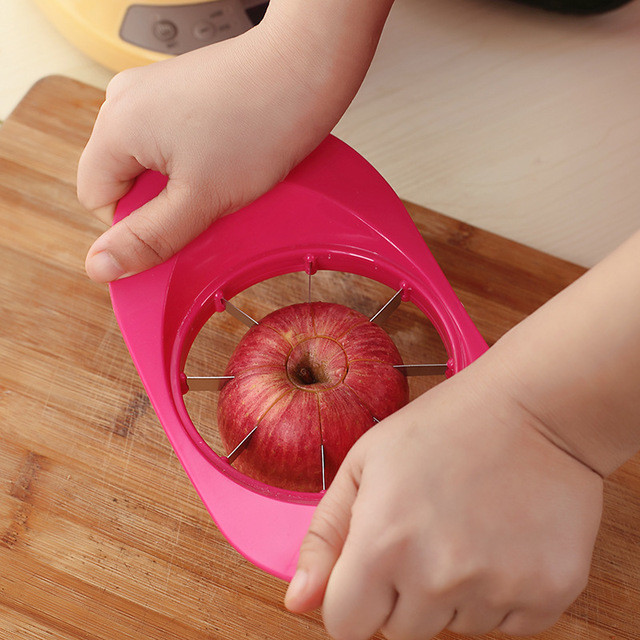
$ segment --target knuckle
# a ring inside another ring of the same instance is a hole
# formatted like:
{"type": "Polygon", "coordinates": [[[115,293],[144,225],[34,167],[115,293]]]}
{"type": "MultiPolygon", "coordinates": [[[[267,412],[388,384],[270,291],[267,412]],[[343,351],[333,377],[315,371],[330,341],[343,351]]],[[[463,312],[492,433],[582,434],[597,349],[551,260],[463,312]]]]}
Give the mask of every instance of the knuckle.
{"type": "Polygon", "coordinates": [[[518,587],[510,582],[505,582],[504,584],[500,584],[487,589],[483,595],[484,601],[488,610],[495,611],[504,611],[510,609],[518,599],[518,587]]]}
{"type": "Polygon", "coordinates": [[[349,630],[346,625],[336,620],[326,611],[323,614],[323,623],[328,634],[332,640],[353,640],[349,630]]]}
{"type": "Polygon", "coordinates": [[[393,574],[400,567],[404,566],[407,558],[411,558],[414,542],[401,527],[396,527],[388,525],[385,530],[377,532],[377,535],[373,535],[369,543],[369,557],[375,558],[375,567],[379,573],[393,574]]]}
{"type": "Polygon", "coordinates": [[[525,601],[529,592],[529,585],[510,563],[486,572],[484,579],[480,582],[478,591],[481,595],[482,601],[487,610],[507,612],[515,608],[525,601]]]}
{"type": "Polygon", "coordinates": [[[76,192],[77,197],[82,206],[89,210],[95,209],[99,204],[95,195],[95,173],[96,169],[95,154],[89,153],[88,150],[93,144],[91,139],[80,157],[77,169],[76,192]]]}
{"type": "Polygon", "coordinates": [[[464,548],[452,541],[438,546],[438,558],[433,562],[429,572],[428,582],[429,596],[434,597],[449,596],[475,584],[488,583],[490,579],[487,563],[481,556],[471,553],[469,549],[464,548]]]}
{"type": "Polygon", "coordinates": [[[340,602],[335,602],[333,606],[324,604],[322,611],[323,623],[328,634],[332,640],[368,640],[376,629],[371,627],[371,616],[377,617],[377,611],[370,610],[371,602],[366,605],[352,600],[346,593],[340,602]]]}
{"type": "Polygon", "coordinates": [[[135,227],[127,217],[121,221],[131,239],[132,251],[138,259],[146,264],[160,264],[172,256],[175,252],[168,239],[170,235],[158,224],[136,224],[135,227]]]}
{"type": "Polygon", "coordinates": [[[324,619],[323,621],[326,629],[329,636],[332,640],[354,640],[354,637],[350,630],[340,625],[333,624],[333,623],[324,619]]]}
{"type": "Polygon", "coordinates": [[[323,510],[318,510],[315,514],[305,537],[302,542],[301,553],[306,553],[310,551],[314,551],[321,547],[328,547],[335,551],[339,551],[342,546],[344,535],[343,527],[339,517],[331,511],[323,510]]]}
{"type": "Polygon", "coordinates": [[[348,594],[340,594],[339,598],[329,598],[325,597],[322,608],[322,618],[325,629],[331,640],[353,640],[354,636],[354,628],[355,624],[353,620],[358,617],[358,612],[354,611],[353,602],[347,602],[351,600],[348,594]]]}
{"type": "Polygon", "coordinates": [[[556,623],[560,614],[547,615],[541,616],[534,613],[520,612],[510,614],[502,624],[498,627],[498,631],[511,636],[528,636],[540,634],[548,629],[556,623]]]}
{"type": "Polygon", "coordinates": [[[104,199],[96,192],[95,185],[95,178],[92,174],[92,167],[79,165],[77,178],[76,195],[78,202],[89,212],[93,213],[94,216],[104,221],[99,211],[102,207],[106,207],[104,199]]]}
{"type": "Polygon", "coordinates": [[[90,211],[95,208],[95,203],[92,195],[93,191],[89,186],[85,177],[84,164],[81,157],[79,164],[76,190],[76,195],[78,200],[83,207],[90,211]]]}
{"type": "Polygon", "coordinates": [[[589,575],[588,570],[580,564],[569,564],[556,563],[552,569],[547,568],[532,581],[526,591],[534,596],[520,598],[521,608],[508,616],[499,627],[500,631],[509,635],[520,636],[534,635],[543,632],[554,624],[565,610],[571,605],[587,585],[589,575]]]}
{"type": "Polygon", "coordinates": [[[233,198],[230,191],[216,181],[212,182],[207,172],[200,167],[196,167],[198,173],[195,178],[184,179],[177,175],[171,175],[171,187],[167,195],[176,210],[180,210],[183,218],[194,226],[204,222],[207,226],[216,219],[234,211],[249,200],[241,197],[236,202],[233,198]]]}
{"type": "Polygon", "coordinates": [[[554,604],[554,608],[564,609],[570,605],[586,587],[589,578],[588,563],[585,567],[580,563],[556,563],[553,569],[548,570],[542,582],[543,584],[541,591],[544,595],[545,602],[554,604]]]}
{"type": "Polygon", "coordinates": [[[134,76],[138,75],[138,70],[134,68],[124,70],[118,73],[111,79],[107,85],[105,93],[107,101],[111,101],[121,95],[134,85],[134,76]]]}
{"type": "Polygon", "coordinates": [[[414,635],[398,629],[393,624],[387,624],[381,628],[381,632],[386,640],[428,640],[428,638],[422,636],[418,637],[414,635]]]}
{"type": "Polygon", "coordinates": [[[136,116],[140,122],[140,111],[144,109],[144,103],[148,94],[142,87],[145,81],[145,71],[141,68],[131,68],[120,72],[109,81],[105,90],[105,99],[99,110],[94,128],[94,132],[106,129],[113,129],[114,134],[122,132],[127,126],[127,118],[136,116]]]}
{"type": "Polygon", "coordinates": [[[450,631],[457,634],[468,636],[476,636],[490,633],[494,628],[493,624],[488,623],[483,620],[471,620],[460,622],[455,620],[446,628],[450,631]]]}
{"type": "Polygon", "coordinates": [[[384,624],[380,630],[386,640],[429,640],[444,629],[431,628],[433,629],[423,628],[422,625],[416,627],[407,627],[406,624],[391,622],[384,624]]]}
{"type": "Polygon", "coordinates": [[[306,534],[301,545],[300,551],[301,555],[306,555],[314,552],[320,547],[328,547],[332,549],[336,548],[336,543],[335,536],[315,528],[310,528],[306,534]]]}

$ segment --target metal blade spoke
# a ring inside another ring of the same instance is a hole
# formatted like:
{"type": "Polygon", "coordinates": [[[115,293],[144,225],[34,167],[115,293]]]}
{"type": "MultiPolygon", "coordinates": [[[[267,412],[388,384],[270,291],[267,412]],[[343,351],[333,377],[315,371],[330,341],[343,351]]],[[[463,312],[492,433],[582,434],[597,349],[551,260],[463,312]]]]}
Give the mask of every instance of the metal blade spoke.
{"type": "Polygon", "coordinates": [[[403,289],[399,289],[370,319],[370,321],[380,325],[398,308],[402,301],[402,297],[403,289]]]}
{"type": "Polygon", "coordinates": [[[226,311],[235,318],[247,326],[251,327],[258,324],[257,321],[234,305],[229,301],[223,298],[223,302],[225,306],[225,311],[226,311]]]}
{"type": "Polygon", "coordinates": [[[257,424],[243,439],[233,450],[227,457],[227,461],[231,464],[235,461],[240,454],[246,449],[253,435],[259,426],[257,424]]]}

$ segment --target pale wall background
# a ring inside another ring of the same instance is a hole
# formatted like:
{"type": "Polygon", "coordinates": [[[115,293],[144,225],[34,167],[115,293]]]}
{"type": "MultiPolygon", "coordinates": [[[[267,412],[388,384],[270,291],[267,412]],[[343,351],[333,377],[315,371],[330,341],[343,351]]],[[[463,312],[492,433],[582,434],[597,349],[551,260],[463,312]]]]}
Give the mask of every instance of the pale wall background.
{"type": "MultiPolygon", "coordinates": [[[[401,197],[588,267],[614,248],[640,226],[640,0],[609,15],[587,18],[560,17],[499,0],[397,0],[384,33],[377,56],[360,93],[334,132],[372,161],[401,197]]],[[[57,33],[30,0],[0,0],[0,119],[4,119],[36,80],[50,74],[63,74],[103,88],[113,74],[76,50],[57,33]]]]}

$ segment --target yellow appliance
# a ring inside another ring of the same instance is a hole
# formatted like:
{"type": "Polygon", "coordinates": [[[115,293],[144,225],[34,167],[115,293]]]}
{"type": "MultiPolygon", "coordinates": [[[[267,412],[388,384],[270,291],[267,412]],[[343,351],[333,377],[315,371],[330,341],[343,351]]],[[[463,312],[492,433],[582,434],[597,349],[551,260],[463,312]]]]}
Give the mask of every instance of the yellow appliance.
{"type": "Polygon", "coordinates": [[[124,0],[35,0],[35,2],[66,39],[99,63],[115,71],[160,60],[238,35],[258,23],[264,15],[268,3],[264,0],[211,0],[198,2],[174,0],[139,0],[135,3],[124,0]]]}

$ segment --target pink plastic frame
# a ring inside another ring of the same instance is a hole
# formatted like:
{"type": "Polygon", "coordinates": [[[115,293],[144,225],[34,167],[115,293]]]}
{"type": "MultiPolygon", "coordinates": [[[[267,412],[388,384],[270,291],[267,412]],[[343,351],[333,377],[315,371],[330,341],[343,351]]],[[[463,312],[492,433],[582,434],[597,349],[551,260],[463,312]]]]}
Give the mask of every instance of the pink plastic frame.
{"type": "MultiPolygon", "coordinates": [[[[189,417],[183,399],[186,388],[183,369],[187,355],[198,332],[213,313],[224,310],[224,302],[252,285],[275,276],[298,271],[312,273],[319,269],[348,272],[371,278],[396,290],[403,289],[403,300],[412,301],[434,324],[449,354],[449,375],[456,373],[484,352],[487,346],[460,303],[398,197],[371,165],[346,144],[330,136],[280,184],[249,206],[219,220],[170,260],[144,273],[110,284],[113,309],[137,370],[169,440],[207,510],[229,542],[253,564],[287,581],[295,570],[299,548],[321,494],[296,493],[267,486],[240,474],[206,444],[189,417]]],[[[149,171],[142,174],[117,207],[115,222],[121,219],[157,195],[166,185],[166,177],[149,171]]]]}

